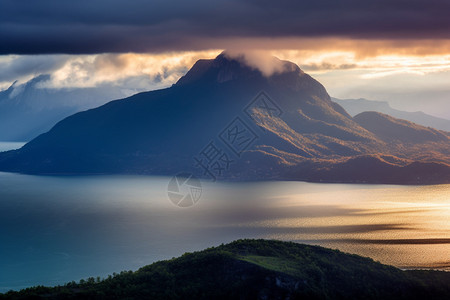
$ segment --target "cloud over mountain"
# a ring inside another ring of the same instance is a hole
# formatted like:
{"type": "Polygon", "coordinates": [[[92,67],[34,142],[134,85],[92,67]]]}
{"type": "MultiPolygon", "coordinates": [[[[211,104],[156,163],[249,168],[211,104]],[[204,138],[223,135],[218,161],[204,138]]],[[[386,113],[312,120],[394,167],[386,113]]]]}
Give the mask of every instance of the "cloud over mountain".
{"type": "Polygon", "coordinates": [[[245,51],[239,50],[228,50],[223,52],[225,56],[231,59],[235,59],[251,67],[260,71],[264,76],[269,77],[272,75],[281,73],[289,71],[293,71],[292,64],[288,63],[277,58],[276,57],[267,55],[267,52],[254,50],[249,50],[245,51]]]}

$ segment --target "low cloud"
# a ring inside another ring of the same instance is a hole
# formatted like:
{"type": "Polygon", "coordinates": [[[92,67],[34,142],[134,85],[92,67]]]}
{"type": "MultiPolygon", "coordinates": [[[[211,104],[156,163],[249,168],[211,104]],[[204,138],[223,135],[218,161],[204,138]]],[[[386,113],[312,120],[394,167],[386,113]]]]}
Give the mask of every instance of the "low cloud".
{"type": "MultiPolygon", "coordinates": [[[[204,51],[172,52],[161,54],[141,54],[135,53],[113,54],[79,55],[16,55],[0,56],[0,90],[6,89],[16,80],[22,83],[42,74],[50,74],[50,79],[42,83],[40,87],[53,88],[68,88],[91,87],[110,84],[133,90],[146,90],[167,87],[176,82],[200,58],[215,58],[222,50],[204,51]]],[[[359,56],[357,50],[352,51],[347,49],[313,50],[308,49],[296,50],[273,50],[269,51],[255,50],[237,50],[232,49],[225,52],[229,56],[240,60],[250,66],[261,71],[266,76],[285,71],[288,65],[281,60],[287,60],[295,63],[303,70],[314,76],[318,76],[322,74],[355,71],[354,75],[361,79],[369,80],[382,77],[397,76],[404,74],[414,74],[418,76],[450,71],[450,55],[433,55],[421,56],[390,54],[385,54],[377,56],[359,56]]],[[[330,86],[335,84],[326,82],[330,86]]]]}
{"type": "Polygon", "coordinates": [[[0,57],[0,82],[12,82],[18,80],[28,80],[41,74],[51,73],[60,68],[65,64],[68,56],[64,55],[45,55],[31,56],[27,55],[23,56],[12,55],[10,56],[6,56],[0,57]]]}
{"type": "Polygon", "coordinates": [[[292,65],[285,62],[271,55],[267,51],[249,50],[245,51],[235,50],[228,50],[224,52],[227,57],[235,59],[242,62],[247,65],[253,68],[258,70],[265,76],[270,76],[274,74],[281,73],[288,71],[292,71],[292,65]]]}
{"type": "Polygon", "coordinates": [[[178,80],[199,58],[214,58],[220,51],[212,51],[154,54],[138,54],[134,53],[118,54],[74,55],[49,55],[27,56],[13,55],[0,57],[0,90],[8,88],[14,82],[23,83],[42,74],[50,74],[49,79],[39,83],[39,88],[88,88],[109,85],[113,85],[132,90],[140,91],[161,88],[169,86],[178,80]]]}

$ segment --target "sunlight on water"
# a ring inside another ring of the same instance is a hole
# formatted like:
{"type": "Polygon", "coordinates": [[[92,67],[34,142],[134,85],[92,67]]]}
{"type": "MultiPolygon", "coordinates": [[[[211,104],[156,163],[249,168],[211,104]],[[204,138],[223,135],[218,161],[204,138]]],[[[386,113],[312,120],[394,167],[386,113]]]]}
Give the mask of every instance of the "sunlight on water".
{"type": "MultiPolygon", "coordinates": [[[[333,185],[334,190],[309,193],[289,194],[282,196],[274,196],[274,206],[287,208],[292,211],[305,211],[298,217],[292,216],[254,222],[242,225],[269,228],[275,228],[280,232],[266,235],[271,238],[301,241],[338,249],[371,257],[384,263],[391,264],[404,268],[430,267],[450,270],[450,185],[415,187],[391,186],[376,186],[358,187],[346,185],[333,185]],[[306,212],[311,209],[311,205],[316,206],[315,211],[306,212]]],[[[278,195],[284,193],[279,190],[278,195]]]]}
{"type": "Polygon", "coordinates": [[[92,276],[103,276],[123,270],[135,269],[158,260],[171,258],[187,251],[193,251],[243,238],[272,238],[320,245],[370,257],[376,260],[403,268],[434,268],[450,270],[450,185],[426,186],[351,185],[347,184],[319,184],[296,182],[233,183],[203,183],[202,197],[196,205],[186,208],[177,207],[168,198],[167,189],[170,178],[138,176],[78,176],[68,177],[34,176],[0,173],[0,292],[38,284],[53,285],[92,276]]]}

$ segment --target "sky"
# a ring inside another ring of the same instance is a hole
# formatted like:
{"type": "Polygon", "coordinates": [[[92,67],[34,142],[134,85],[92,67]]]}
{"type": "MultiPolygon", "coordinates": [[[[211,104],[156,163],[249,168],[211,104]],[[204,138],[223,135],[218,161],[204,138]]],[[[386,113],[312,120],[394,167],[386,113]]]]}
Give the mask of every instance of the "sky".
{"type": "Polygon", "coordinates": [[[331,96],[342,98],[362,98],[387,101],[395,108],[411,111],[421,110],[434,115],[450,119],[450,20],[450,0],[332,0],[298,1],[284,0],[273,1],[263,0],[193,0],[189,1],[131,0],[38,0],[0,0],[0,90],[6,89],[15,81],[24,82],[40,74],[50,74],[52,78],[42,86],[53,88],[101,87],[114,84],[130,92],[155,89],[170,86],[200,58],[213,58],[225,49],[240,51],[264,51],[283,59],[291,60],[323,84],[331,96]]]}

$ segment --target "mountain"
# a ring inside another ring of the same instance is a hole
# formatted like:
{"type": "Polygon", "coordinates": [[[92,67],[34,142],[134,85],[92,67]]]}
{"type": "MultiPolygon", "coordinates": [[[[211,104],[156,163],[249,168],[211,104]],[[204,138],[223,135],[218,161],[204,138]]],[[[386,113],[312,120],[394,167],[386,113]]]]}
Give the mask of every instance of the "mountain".
{"type": "Polygon", "coordinates": [[[362,182],[385,183],[400,183],[417,184],[450,182],[450,134],[411,123],[407,123],[381,114],[368,113],[352,118],[342,107],[331,100],[324,87],[293,63],[272,58],[277,71],[267,75],[247,63],[244,56],[231,56],[226,52],[212,60],[200,60],[175,84],[170,88],[137,94],[125,99],[113,101],[97,108],[75,114],[59,122],[48,132],[39,136],[20,149],[0,154],[0,170],[40,174],[122,173],[172,175],[183,172],[210,179],[253,180],[300,180],[342,182],[362,182]],[[371,166],[382,166],[376,176],[360,176],[365,173],[371,173],[371,166]],[[384,133],[386,128],[392,128],[390,136],[384,133]]]}
{"type": "Polygon", "coordinates": [[[382,101],[375,101],[363,99],[345,99],[343,100],[335,98],[332,98],[332,100],[342,106],[350,115],[354,116],[360,113],[368,111],[373,111],[378,112],[392,116],[396,118],[407,120],[427,127],[430,127],[445,131],[450,132],[450,120],[445,119],[429,115],[425,113],[420,111],[414,112],[410,112],[394,109],[390,106],[388,102],[382,101]]]}
{"type": "Polygon", "coordinates": [[[450,273],[435,271],[405,271],[375,262],[370,259],[320,247],[270,240],[239,240],[228,244],[192,253],[187,253],[180,257],[158,262],[135,271],[123,272],[102,280],[91,278],[52,288],[44,287],[36,287],[16,292],[10,292],[0,295],[0,299],[409,299],[447,299],[450,292],[450,273]]]}
{"type": "Polygon", "coordinates": [[[7,89],[0,92],[0,141],[29,141],[41,134],[46,132],[52,128],[58,121],[77,112],[98,106],[123,95],[119,89],[110,88],[106,89],[92,88],[69,88],[54,89],[41,86],[46,82],[50,80],[50,76],[44,74],[36,77],[22,84],[14,83],[7,89]]]}

